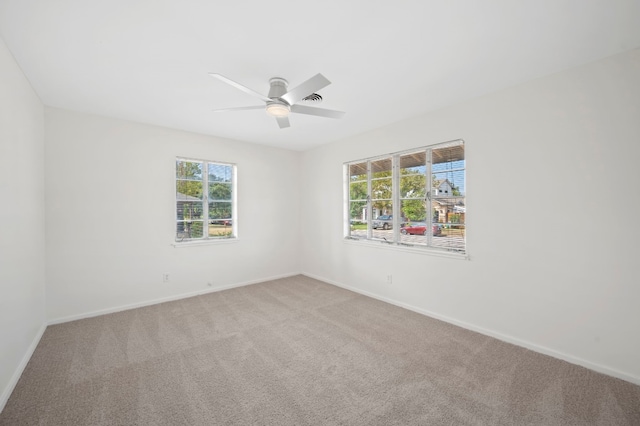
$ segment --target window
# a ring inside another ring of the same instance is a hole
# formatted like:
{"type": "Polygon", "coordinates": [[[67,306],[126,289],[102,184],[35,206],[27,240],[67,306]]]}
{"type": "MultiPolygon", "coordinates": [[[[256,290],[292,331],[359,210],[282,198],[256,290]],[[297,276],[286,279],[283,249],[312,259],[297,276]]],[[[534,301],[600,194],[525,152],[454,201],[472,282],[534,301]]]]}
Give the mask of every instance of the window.
{"type": "Polygon", "coordinates": [[[176,158],[176,241],[208,240],[228,238],[236,238],[235,207],[235,198],[236,170],[235,165],[198,160],[176,158]]]}
{"type": "Polygon", "coordinates": [[[464,141],[458,140],[373,158],[345,163],[346,202],[345,207],[345,235],[347,239],[377,241],[385,244],[428,248],[464,254],[466,250],[466,229],[465,224],[466,208],[465,197],[466,193],[464,141]]]}

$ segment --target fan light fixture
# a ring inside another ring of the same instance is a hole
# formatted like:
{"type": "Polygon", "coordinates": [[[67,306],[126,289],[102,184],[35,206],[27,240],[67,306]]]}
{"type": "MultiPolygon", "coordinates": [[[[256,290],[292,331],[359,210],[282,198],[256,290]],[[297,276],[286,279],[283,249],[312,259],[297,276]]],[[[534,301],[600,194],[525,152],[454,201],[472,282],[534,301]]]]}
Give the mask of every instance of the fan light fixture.
{"type": "Polygon", "coordinates": [[[279,103],[274,103],[267,104],[266,109],[267,114],[274,117],[287,117],[290,112],[290,106],[279,103]]]}
{"type": "Polygon", "coordinates": [[[344,117],[344,112],[320,108],[299,104],[299,102],[306,101],[313,99],[319,101],[322,97],[315,92],[331,84],[322,74],[317,74],[289,91],[287,80],[279,77],[274,77],[269,80],[270,88],[267,97],[218,73],[208,73],[213,77],[262,101],[266,104],[262,106],[255,105],[214,110],[215,112],[265,109],[268,116],[276,118],[276,123],[281,129],[290,127],[289,114],[300,114],[337,119],[344,117]]]}

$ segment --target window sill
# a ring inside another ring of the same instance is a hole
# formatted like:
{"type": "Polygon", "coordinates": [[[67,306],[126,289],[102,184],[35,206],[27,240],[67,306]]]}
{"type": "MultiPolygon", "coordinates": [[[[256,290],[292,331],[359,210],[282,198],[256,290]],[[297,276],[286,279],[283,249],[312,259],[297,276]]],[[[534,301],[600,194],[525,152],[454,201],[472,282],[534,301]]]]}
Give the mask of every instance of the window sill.
{"type": "Polygon", "coordinates": [[[238,237],[234,238],[214,239],[177,242],[169,244],[175,248],[182,248],[211,245],[224,244],[234,243],[238,241],[238,237]]]}
{"type": "Polygon", "coordinates": [[[433,256],[442,257],[453,259],[466,260],[470,260],[469,255],[465,253],[451,252],[439,249],[432,248],[424,246],[406,245],[373,240],[345,238],[343,240],[345,244],[349,244],[396,251],[400,251],[433,256]]]}

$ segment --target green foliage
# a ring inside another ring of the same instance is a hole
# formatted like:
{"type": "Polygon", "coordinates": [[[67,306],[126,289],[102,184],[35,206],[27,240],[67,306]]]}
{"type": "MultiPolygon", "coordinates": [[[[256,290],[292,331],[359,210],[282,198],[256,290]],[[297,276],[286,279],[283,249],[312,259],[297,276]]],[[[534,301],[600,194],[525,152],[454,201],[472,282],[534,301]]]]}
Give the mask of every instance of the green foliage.
{"type": "Polygon", "coordinates": [[[426,194],[426,176],[423,174],[415,174],[413,175],[405,175],[401,176],[400,181],[400,194],[401,198],[417,198],[424,199],[426,194]]]}
{"type": "Polygon", "coordinates": [[[426,176],[423,174],[417,174],[411,170],[402,169],[400,180],[400,195],[402,199],[402,215],[410,221],[424,221],[426,217],[426,176]]]}
{"type": "Polygon", "coordinates": [[[188,220],[201,219],[203,216],[203,211],[202,204],[197,202],[179,202],[178,205],[178,212],[177,210],[179,220],[188,220]]]}
{"type": "Polygon", "coordinates": [[[190,226],[191,232],[191,238],[202,238],[203,234],[203,221],[196,221],[191,223],[191,228],[190,226]]]}
{"type": "Polygon", "coordinates": [[[230,219],[232,216],[232,202],[210,202],[209,205],[209,219],[230,219]]]}
{"type": "Polygon", "coordinates": [[[458,213],[450,213],[448,217],[448,221],[451,223],[457,224],[462,222],[461,221],[462,215],[458,213]]]}
{"type": "MultiPolygon", "coordinates": [[[[232,166],[207,163],[207,168],[209,183],[208,188],[204,188],[204,179],[202,162],[182,160],[176,160],[176,169],[177,227],[177,238],[197,239],[203,238],[207,228],[210,235],[211,231],[209,224],[204,220],[207,215],[202,202],[205,197],[204,191],[208,191],[208,197],[210,201],[207,206],[209,219],[224,220],[230,220],[232,216],[232,185],[231,181],[232,166]]],[[[227,237],[232,236],[232,231],[225,228],[213,236],[227,237]]]]}
{"type": "Polygon", "coordinates": [[[203,221],[188,221],[184,222],[177,222],[176,235],[178,239],[187,239],[202,238],[204,226],[203,221]]]}
{"type": "Polygon", "coordinates": [[[189,161],[184,161],[176,160],[176,176],[178,179],[195,180],[202,180],[202,163],[189,161]]]}
{"type": "Polygon", "coordinates": [[[412,200],[403,200],[402,205],[402,209],[403,217],[406,217],[410,222],[419,221],[425,221],[426,217],[426,210],[425,206],[426,202],[422,199],[416,199],[412,200]]]}
{"type": "Polygon", "coordinates": [[[367,182],[351,182],[350,185],[350,200],[366,200],[367,196],[367,182]]]}
{"type": "Polygon", "coordinates": [[[231,200],[231,192],[232,192],[230,183],[209,183],[209,200],[231,200]]]}
{"type": "Polygon", "coordinates": [[[390,169],[372,173],[371,186],[371,200],[373,208],[383,211],[388,211],[392,209],[392,171],[390,169]]]}
{"type": "Polygon", "coordinates": [[[202,199],[203,194],[202,173],[202,164],[198,162],[184,161],[177,160],[176,163],[176,188],[177,198],[188,200],[192,197],[198,199],[202,199]]]}
{"type": "Polygon", "coordinates": [[[372,200],[390,199],[392,196],[392,178],[382,178],[380,179],[372,180],[371,184],[372,186],[371,196],[372,200]]]}
{"type": "Polygon", "coordinates": [[[392,175],[392,174],[391,170],[382,170],[384,171],[374,172],[372,175],[372,179],[391,177],[392,175]]]}
{"type": "Polygon", "coordinates": [[[189,197],[193,197],[198,199],[202,199],[203,191],[203,187],[202,182],[198,181],[177,180],[176,183],[176,191],[178,200],[183,199],[189,200],[189,197]]]}
{"type": "Polygon", "coordinates": [[[232,166],[228,165],[213,163],[208,163],[208,182],[231,182],[232,176],[232,166]]]}
{"type": "Polygon", "coordinates": [[[350,205],[350,219],[361,219],[363,210],[364,209],[366,208],[366,201],[360,201],[358,202],[351,202],[350,205]]]}
{"type": "MultiPolygon", "coordinates": [[[[412,222],[425,221],[427,216],[427,205],[426,198],[427,176],[421,173],[417,173],[411,169],[400,169],[400,196],[402,200],[402,215],[412,222]]],[[[391,170],[372,173],[371,188],[371,202],[372,208],[385,212],[393,212],[391,170]]],[[[362,218],[362,210],[366,207],[367,191],[367,181],[350,181],[350,217],[357,219],[362,218]]],[[[438,188],[444,180],[438,179],[432,174],[432,188],[438,188]]],[[[459,187],[452,186],[452,195],[457,196],[461,195],[459,187]]],[[[434,222],[438,222],[438,212],[434,208],[432,217],[434,222]]]]}

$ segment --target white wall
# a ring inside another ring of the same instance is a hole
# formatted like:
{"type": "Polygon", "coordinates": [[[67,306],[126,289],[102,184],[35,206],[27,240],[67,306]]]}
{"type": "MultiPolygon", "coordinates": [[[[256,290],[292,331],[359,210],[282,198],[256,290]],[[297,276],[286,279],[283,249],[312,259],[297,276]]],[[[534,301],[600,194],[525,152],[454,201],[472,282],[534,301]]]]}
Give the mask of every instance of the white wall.
{"type": "Polygon", "coordinates": [[[45,263],[46,267],[46,319],[57,321],[190,294],[219,288],[302,272],[345,286],[640,383],[639,289],[635,261],[640,225],[634,221],[639,205],[640,168],[636,167],[640,152],[640,50],[633,51],[303,153],[283,150],[44,107],[0,41],[0,257],[0,409],[45,327],[45,263]],[[342,162],[458,138],[467,140],[468,262],[345,243],[342,237],[342,170],[342,162]],[[174,160],[177,155],[238,163],[240,238],[237,242],[173,249],[174,160]],[[162,273],[170,273],[170,283],[162,283],[162,273]],[[393,285],[385,284],[388,275],[393,274],[393,285]]]}
{"type": "Polygon", "coordinates": [[[2,39],[0,39],[0,268],[0,411],[3,408],[24,367],[44,330],[45,318],[44,312],[45,282],[44,268],[45,262],[44,219],[45,213],[44,190],[44,142],[43,129],[44,107],[13,58],[2,39]]]}
{"type": "Polygon", "coordinates": [[[302,271],[308,274],[398,303],[625,379],[640,383],[640,286],[638,281],[640,168],[640,49],[505,90],[304,153],[302,165],[306,178],[302,185],[302,216],[309,225],[302,239],[302,271]],[[469,261],[435,257],[343,242],[342,234],[343,162],[460,138],[466,140],[467,166],[467,238],[469,261]],[[393,275],[393,285],[385,284],[388,273],[393,275]]]}
{"type": "Polygon", "coordinates": [[[298,169],[300,153],[118,120],[71,112],[54,108],[45,108],[46,157],[47,313],[49,321],[58,321],[179,296],[287,275],[299,273],[298,198],[298,169]],[[238,167],[238,213],[239,239],[235,242],[174,249],[175,223],[175,160],[177,156],[235,163],[238,167]],[[162,273],[169,273],[169,283],[162,283],[162,273]]]}

